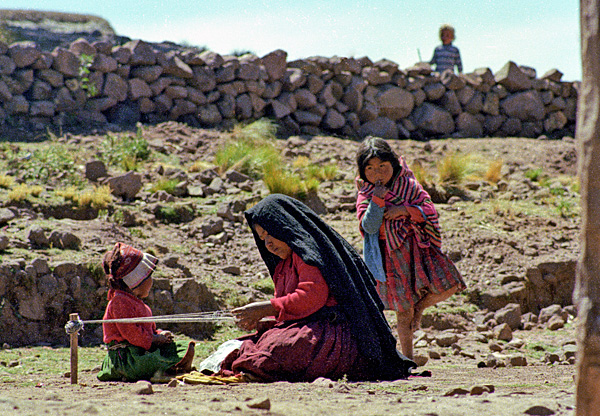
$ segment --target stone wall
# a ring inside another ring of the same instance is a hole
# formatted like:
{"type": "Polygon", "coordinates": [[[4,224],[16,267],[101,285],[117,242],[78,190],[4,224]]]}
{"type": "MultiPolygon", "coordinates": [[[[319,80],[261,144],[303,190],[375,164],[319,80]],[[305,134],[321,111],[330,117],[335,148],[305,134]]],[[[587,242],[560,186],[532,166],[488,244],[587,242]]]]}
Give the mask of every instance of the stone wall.
{"type": "MultiPolygon", "coordinates": [[[[71,313],[78,313],[82,320],[101,320],[106,306],[107,289],[103,272],[94,272],[95,268],[89,265],[66,262],[51,264],[42,259],[36,259],[29,263],[22,261],[3,262],[0,266],[0,349],[7,345],[17,347],[29,345],[68,345],[69,339],[64,328],[71,313]]],[[[145,301],[152,309],[155,316],[206,311],[219,309],[213,295],[204,284],[190,278],[173,279],[155,278],[150,295],[145,301]]],[[[163,323],[160,327],[201,339],[211,335],[215,328],[211,323],[191,323],[185,324],[163,323]]],[[[79,333],[82,345],[97,344],[102,342],[102,324],[89,324],[79,333]]]]}
{"type": "Polygon", "coordinates": [[[232,124],[267,117],[275,119],[287,134],[339,134],[352,137],[363,137],[370,134],[390,139],[412,138],[508,136],[533,137],[544,135],[555,137],[574,134],[578,83],[561,81],[562,75],[559,70],[551,70],[538,79],[535,69],[509,62],[494,75],[487,67],[468,74],[436,73],[425,62],[402,70],[396,63],[385,60],[373,62],[368,58],[316,57],[287,62],[287,52],[278,49],[260,58],[249,54],[238,57],[175,47],[171,50],[160,50],[141,40],[131,40],[121,45],[105,41],[78,39],[67,48],[57,47],[51,52],[43,51],[33,42],[0,43],[0,123],[40,130],[53,126],[149,123],[176,120],[203,127],[226,127],[232,124]]]}

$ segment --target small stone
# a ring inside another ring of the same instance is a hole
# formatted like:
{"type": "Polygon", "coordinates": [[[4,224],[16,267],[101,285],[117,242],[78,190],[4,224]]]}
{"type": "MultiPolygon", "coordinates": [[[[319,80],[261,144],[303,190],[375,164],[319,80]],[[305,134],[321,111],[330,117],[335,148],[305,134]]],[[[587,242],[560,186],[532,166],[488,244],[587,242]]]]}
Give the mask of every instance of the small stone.
{"type": "Polygon", "coordinates": [[[551,364],[558,362],[560,362],[560,357],[557,353],[553,353],[547,352],[546,353],[544,357],[544,362],[551,364]]]}
{"type": "Polygon", "coordinates": [[[501,352],[503,349],[501,345],[495,342],[490,342],[489,345],[489,349],[494,352],[501,352]]]}
{"type": "Polygon", "coordinates": [[[448,347],[457,342],[459,338],[458,335],[451,333],[443,333],[441,334],[435,338],[436,343],[441,347],[448,347]]]}
{"type": "Polygon", "coordinates": [[[312,382],[313,385],[321,386],[329,388],[331,388],[333,387],[335,383],[330,379],[323,377],[319,377],[312,382]]]}
{"type": "Polygon", "coordinates": [[[538,405],[531,407],[524,412],[525,414],[535,416],[547,416],[554,415],[555,413],[556,412],[544,406],[538,405]]]}
{"type": "Polygon", "coordinates": [[[464,389],[459,387],[460,388],[455,388],[448,391],[443,395],[445,396],[466,395],[469,394],[469,390],[464,389]]]}
{"type": "Polygon", "coordinates": [[[501,324],[494,327],[494,333],[497,339],[505,341],[511,341],[512,339],[512,331],[509,325],[505,323],[501,324]]]}
{"type": "Polygon", "coordinates": [[[558,316],[559,315],[553,315],[549,320],[546,326],[550,330],[557,330],[563,328],[565,324],[565,322],[562,317],[558,316]]]}
{"type": "Polygon", "coordinates": [[[486,393],[490,392],[490,390],[487,386],[483,385],[477,385],[470,388],[470,395],[483,395],[481,394],[486,393]]]}
{"type": "Polygon", "coordinates": [[[247,407],[257,409],[270,410],[271,405],[270,402],[269,398],[265,398],[263,399],[256,399],[247,404],[247,407]]]}
{"type": "Polygon", "coordinates": [[[229,266],[224,266],[222,269],[223,272],[226,273],[234,275],[241,275],[241,269],[239,266],[235,265],[227,265],[229,266]]]}
{"type": "Polygon", "coordinates": [[[132,389],[135,394],[142,395],[149,395],[154,393],[151,382],[141,380],[137,382],[133,385],[132,389]]]}
{"type": "Polygon", "coordinates": [[[7,236],[0,236],[0,251],[3,251],[7,249],[9,245],[9,240],[7,236]]]}
{"type": "Polygon", "coordinates": [[[434,350],[429,350],[428,353],[430,358],[433,359],[440,359],[441,357],[440,353],[434,350]]]}
{"type": "Polygon", "coordinates": [[[427,363],[429,358],[427,356],[423,355],[415,355],[413,359],[413,360],[419,367],[423,366],[427,363]]]}
{"type": "Polygon", "coordinates": [[[527,361],[525,356],[517,355],[509,357],[508,361],[512,367],[520,366],[527,366],[527,361]]]}

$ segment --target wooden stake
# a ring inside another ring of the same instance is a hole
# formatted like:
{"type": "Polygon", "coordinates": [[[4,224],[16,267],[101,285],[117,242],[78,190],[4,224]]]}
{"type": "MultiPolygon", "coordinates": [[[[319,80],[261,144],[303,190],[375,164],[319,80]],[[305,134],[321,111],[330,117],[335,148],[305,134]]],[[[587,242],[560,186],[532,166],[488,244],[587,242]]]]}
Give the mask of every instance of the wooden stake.
{"type": "MultiPolygon", "coordinates": [[[[70,334],[70,374],[71,384],[77,384],[78,380],[78,331],[70,334]]],[[[69,317],[70,321],[79,321],[79,316],[77,313],[73,313],[69,317]]]]}

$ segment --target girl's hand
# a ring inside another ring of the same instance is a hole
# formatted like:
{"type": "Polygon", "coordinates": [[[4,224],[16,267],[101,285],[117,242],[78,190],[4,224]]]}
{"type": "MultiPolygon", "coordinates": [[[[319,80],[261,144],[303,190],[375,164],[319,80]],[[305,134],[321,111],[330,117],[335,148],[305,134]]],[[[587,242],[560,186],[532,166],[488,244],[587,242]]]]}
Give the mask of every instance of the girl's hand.
{"type": "Polygon", "coordinates": [[[380,183],[382,182],[377,182],[376,184],[375,182],[375,187],[373,193],[373,195],[378,197],[384,200],[386,193],[387,195],[388,189],[380,183]]]}
{"type": "Polygon", "coordinates": [[[162,345],[167,344],[173,342],[173,334],[169,331],[163,331],[165,332],[158,333],[153,335],[152,343],[158,345],[162,345]]]}
{"type": "Polygon", "coordinates": [[[409,217],[408,209],[404,206],[389,206],[391,207],[387,207],[384,213],[384,218],[387,220],[391,220],[401,218],[405,218],[409,217]]]}
{"type": "Polygon", "coordinates": [[[232,310],[232,313],[237,317],[237,326],[244,330],[249,331],[256,329],[259,321],[266,316],[273,316],[278,314],[278,311],[272,305],[270,301],[262,301],[260,302],[254,302],[244,306],[232,310]]]}
{"type": "Polygon", "coordinates": [[[165,338],[169,340],[169,342],[173,342],[174,338],[174,336],[172,332],[170,331],[162,331],[159,333],[165,337],[165,338]]]}

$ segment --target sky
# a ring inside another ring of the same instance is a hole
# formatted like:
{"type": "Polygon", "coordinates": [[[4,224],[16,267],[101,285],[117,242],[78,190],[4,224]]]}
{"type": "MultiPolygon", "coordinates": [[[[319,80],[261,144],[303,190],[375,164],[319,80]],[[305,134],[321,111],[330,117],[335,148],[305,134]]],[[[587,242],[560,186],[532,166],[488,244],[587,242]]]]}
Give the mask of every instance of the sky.
{"type": "MultiPolygon", "coordinates": [[[[562,81],[581,80],[581,60],[579,14],[579,0],[329,0],[163,0],[86,0],[43,0],[35,3],[36,10],[91,14],[107,19],[118,35],[154,42],[169,41],[204,47],[223,55],[247,50],[260,57],[280,48],[288,53],[288,61],[314,56],[367,57],[374,61],[385,59],[395,62],[404,69],[420,61],[430,61],[435,46],[440,44],[438,29],[441,24],[448,23],[455,27],[457,37],[453,44],[460,49],[465,73],[485,66],[495,73],[509,61],[536,69],[538,77],[553,68],[564,73],[562,81]]],[[[32,0],[0,0],[0,9],[31,9],[32,0]]]]}

